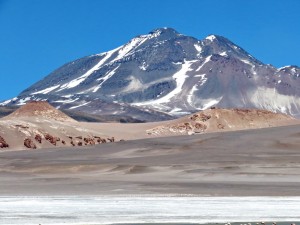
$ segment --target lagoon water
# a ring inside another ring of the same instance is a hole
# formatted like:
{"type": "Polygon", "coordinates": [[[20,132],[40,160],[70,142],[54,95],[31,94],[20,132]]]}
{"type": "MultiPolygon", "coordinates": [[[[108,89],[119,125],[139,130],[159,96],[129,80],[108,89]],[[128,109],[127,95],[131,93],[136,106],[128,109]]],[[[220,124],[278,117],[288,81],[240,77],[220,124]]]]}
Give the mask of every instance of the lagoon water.
{"type": "Polygon", "coordinates": [[[207,223],[249,221],[291,221],[295,222],[300,221],[300,197],[188,197],[168,196],[164,197],[160,196],[140,196],[136,197],[132,196],[96,196],[84,197],[80,196],[40,197],[0,197],[0,224],[13,224],[17,225],[36,224],[101,224],[124,223],[207,223]]]}

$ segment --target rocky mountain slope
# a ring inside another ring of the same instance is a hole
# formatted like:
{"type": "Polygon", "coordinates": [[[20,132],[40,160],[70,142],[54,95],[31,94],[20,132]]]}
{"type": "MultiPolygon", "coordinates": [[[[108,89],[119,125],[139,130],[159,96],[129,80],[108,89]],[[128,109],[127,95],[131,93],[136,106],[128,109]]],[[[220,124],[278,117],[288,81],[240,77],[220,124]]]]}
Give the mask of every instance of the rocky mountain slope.
{"type": "Polygon", "coordinates": [[[3,102],[2,105],[21,105],[30,100],[47,100],[60,109],[76,110],[101,115],[128,115],[140,120],[150,121],[170,119],[176,116],[207,109],[213,106],[225,108],[253,108],[262,109],[289,114],[300,117],[300,68],[296,66],[289,66],[277,69],[271,65],[264,64],[252,56],[240,47],[223,37],[215,35],[211,35],[202,40],[181,34],[171,28],[162,28],[151,31],[149,34],[137,36],[124,45],[104,53],[89,56],[67,63],[22,92],[16,98],[3,102]]]}

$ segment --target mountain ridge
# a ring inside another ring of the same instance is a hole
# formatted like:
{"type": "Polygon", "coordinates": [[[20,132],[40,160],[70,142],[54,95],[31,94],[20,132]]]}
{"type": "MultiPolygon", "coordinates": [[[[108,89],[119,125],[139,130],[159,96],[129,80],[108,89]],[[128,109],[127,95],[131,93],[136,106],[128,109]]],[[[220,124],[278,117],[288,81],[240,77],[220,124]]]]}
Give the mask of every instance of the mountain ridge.
{"type": "Polygon", "coordinates": [[[181,34],[172,28],[157,28],[144,35],[138,35],[123,45],[110,51],[81,58],[65,64],[25,90],[14,99],[6,101],[1,105],[20,105],[30,100],[47,100],[57,107],[64,109],[80,110],[95,114],[106,115],[110,114],[125,115],[129,113],[135,118],[147,121],[169,119],[177,115],[187,114],[214,106],[225,108],[256,108],[289,114],[295,116],[300,116],[300,78],[299,80],[300,68],[296,66],[288,66],[277,69],[271,65],[267,65],[256,59],[246,51],[226,38],[218,35],[210,35],[201,40],[181,34]]]}

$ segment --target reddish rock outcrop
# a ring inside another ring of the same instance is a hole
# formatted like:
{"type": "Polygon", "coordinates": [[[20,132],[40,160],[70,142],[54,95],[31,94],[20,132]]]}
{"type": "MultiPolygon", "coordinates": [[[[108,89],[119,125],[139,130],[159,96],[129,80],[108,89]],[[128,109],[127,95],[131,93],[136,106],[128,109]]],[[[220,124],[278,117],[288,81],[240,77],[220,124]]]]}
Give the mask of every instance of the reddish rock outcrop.
{"type": "Polygon", "coordinates": [[[7,148],[10,146],[8,144],[3,137],[0,136],[0,148],[7,148]]]}
{"type": "Polygon", "coordinates": [[[107,142],[106,139],[100,137],[96,137],[98,138],[97,141],[99,144],[102,143],[106,143],[107,142]]]}
{"type": "Polygon", "coordinates": [[[187,131],[192,130],[192,128],[190,124],[191,123],[184,122],[186,123],[180,123],[182,124],[175,125],[171,127],[172,130],[183,131],[187,131]]]}
{"type": "Polygon", "coordinates": [[[42,143],[42,136],[38,134],[35,136],[35,140],[40,143],[42,143]]]}
{"type": "Polygon", "coordinates": [[[207,126],[205,124],[197,123],[196,122],[195,127],[196,129],[201,130],[203,131],[207,129],[207,126]]]}
{"type": "Polygon", "coordinates": [[[197,114],[192,115],[190,118],[190,119],[194,121],[196,121],[199,117],[199,115],[197,114]]]}
{"type": "Polygon", "coordinates": [[[93,138],[87,137],[88,138],[84,138],[84,141],[87,146],[87,144],[91,145],[95,145],[95,142],[93,138]]]}
{"type": "Polygon", "coordinates": [[[44,136],[46,140],[50,142],[52,144],[56,146],[56,142],[57,142],[59,138],[58,139],[55,137],[49,134],[45,134],[44,136]]]}
{"type": "Polygon", "coordinates": [[[36,149],[36,145],[35,144],[30,138],[26,138],[24,141],[24,146],[28,148],[35,149],[36,149]]]}
{"type": "Polygon", "coordinates": [[[212,117],[209,115],[207,115],[203,113],[199,113],[201,114],[195,114],[190,117],[190,119],[194,121],[199,121],[199,120],[203,122],[204,122],[210,119],[212,117]]]}
{"type": "Polygon", "coordinates": [[[203,122],[204,122],[210,119],[211,117],[211,115],[207,115],[203,113],[202,112],[199,116],[200,120],[203,122]]]}
{"type": "Polygon", "coordinates": [[[115,140],[115,138],[113,137],[109,138],[106,139],[110,142],[114,142],[115,140]]]}

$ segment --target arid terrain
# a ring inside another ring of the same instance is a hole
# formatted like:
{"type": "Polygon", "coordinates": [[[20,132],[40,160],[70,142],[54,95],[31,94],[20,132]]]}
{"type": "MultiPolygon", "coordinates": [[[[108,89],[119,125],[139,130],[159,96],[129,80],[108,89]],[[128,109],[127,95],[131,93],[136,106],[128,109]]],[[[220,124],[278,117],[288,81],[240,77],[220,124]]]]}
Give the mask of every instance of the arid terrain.
{"type": "Polygon", "coordinates": [[[0,154],[0,195],[70,195],[159,194],[185,194],[227,196],[235,195],[239,196],[274,195],[299,195],[300,173],[300,126],[299,121],[289,116],[262,110],[234,109],[223,109],[213,108],[174,120],[154,123],[96,123],[78,122],[45,102],[30,102],[0,120],[0,132],[2,147],[0,154]]]}
{"type": "Polygon", "coordinates": [[[186,136],[168,137],[127,141],[72,149],[68,148],[44,149],[25,151],[7,151],[0,154],[0,171],[1,176],[0,195],[62,195],[143,194],[194,194],[214,196],[257,196],[261,195],[270,196],[284,196],[299,195],[300,176],[300,125],[290,126],[229,132],[225,132],[186,136]]]}
{"type": "Polygon", "coordinates": [[[79,122],[53,107],[46,102],[41,102],[31,101],[10,114],[0,119],[0,146],[3,151],[16,150],[62,147],[70,147],[94,145],[112,142],[171,136],[201,134],[205,133],[230,131],[271,127],[299,124],[300,122],[288,115],[269,112],[269,111],[253,109],[222,109],[214,108],[206,110],[174,120],[148,123],[109,123],[79,122]]]}
{"type": "Polygon", "coordinates": [[[33,101],[23,106],[0,120],[0,147],[5,150],[21,150],[25,149],[48,148],[70,146],[76,146],[93,145],[97,143],[102,143],[112,141],[111,137],[104,135],[100,131],[92,129],[93,128],[88,129],[78,122],[50,105],[46,102],[35,102],[33,101]]]}

